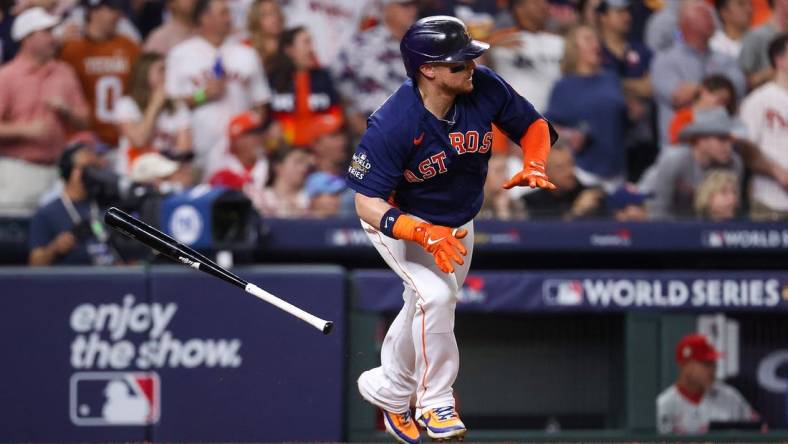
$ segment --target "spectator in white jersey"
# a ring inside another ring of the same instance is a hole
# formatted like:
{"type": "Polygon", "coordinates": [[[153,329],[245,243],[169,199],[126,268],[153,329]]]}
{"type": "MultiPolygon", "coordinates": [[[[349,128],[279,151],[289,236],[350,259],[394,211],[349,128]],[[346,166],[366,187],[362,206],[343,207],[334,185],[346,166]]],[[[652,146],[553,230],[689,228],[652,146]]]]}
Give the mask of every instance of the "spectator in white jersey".
{"type": "Polygon", "coordinates": [[[220,145],[230,121],[235,114],[252,109],[257,112],[264,121],[267,117],[267,105],[271,95],[261,62],[255,50],[231,38],[232,22],[229,7],[226,0],[197,0],[193,17],[197,30],[197,34],[172,48],[166,59],[166,70],[165,89],[170,99],[183,100],[192,109],[191,118],[196,166],[204,172],[210,170],[210,151],[220,145]]]}
{"type": "Polygon", "coordinates": [[[492,63],[498,73],[509,82],[518,93],[528,99],[538,111],[545,112],[552,87],[561,76],[561,60],[564,54],[564,40],[559,36],[545,31],[549,13],[549,5],[547,0],[510,0],[509,7],[519,31],[507,35],[490,51],[492,63]]]}
{"type": "Polygon", "coordinates": [[[677,345],[675,358],[679,368],[679,374],[675,383],[660,394],[657,399],[657,431],[662,434],[700,434],[708,432],[711,422],[755,422],[760,417],[736,389],[716,379],[716,364],[721,355],[703,335],[695,333],[683,337],[677,345]]]}
{"type": "MultiPolygon", "coordinates": [[[[743,102],[740,115],[747,127],[750,140],[757,145],[767,164],[773,167],[781,167],[783,171],[788,168],[788,94],[788,33],[783,33],[772,41],[768,51],[772,67],[775,73],[774,80],[763,85],[751,93],[743,102]]],[[[788,220],[788,175],[777,172],[770,177],[759,173],[753,177],[751,189],[751,218],[759,220],[788,220]]]]}
{"type": "Polygon", "coordinates": [[[339,55],[338,59],[331,67],[339,91],[345,103],[350,127],[354,134],[362,134],[366,129],[367,119],[407,78],[400,54],[400,41],[405,32],[413,23],[417,17],[417,2],[410,0],[385,0],[381,24],[357,34],[353,37],[350,44],[345,46],[339,55]]]}

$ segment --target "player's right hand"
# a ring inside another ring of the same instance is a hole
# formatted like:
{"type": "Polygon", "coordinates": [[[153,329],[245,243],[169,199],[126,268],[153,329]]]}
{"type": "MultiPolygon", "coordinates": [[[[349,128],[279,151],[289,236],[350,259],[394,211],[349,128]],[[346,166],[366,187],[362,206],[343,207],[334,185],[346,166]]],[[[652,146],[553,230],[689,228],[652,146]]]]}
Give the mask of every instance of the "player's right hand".
{"type": "Polygon", "coordinates": [[[464,264],[463,256],[467,255],[467,251],[459,240],[463,238],[467,235],[467,230],[436,225],[423,222],[416,225],[413,240],[423,247],[428,252],[433,254],[436,263],[441,270],[445,273],[452,273],[454,269],[453,263],[460,265],[464,264]]]}

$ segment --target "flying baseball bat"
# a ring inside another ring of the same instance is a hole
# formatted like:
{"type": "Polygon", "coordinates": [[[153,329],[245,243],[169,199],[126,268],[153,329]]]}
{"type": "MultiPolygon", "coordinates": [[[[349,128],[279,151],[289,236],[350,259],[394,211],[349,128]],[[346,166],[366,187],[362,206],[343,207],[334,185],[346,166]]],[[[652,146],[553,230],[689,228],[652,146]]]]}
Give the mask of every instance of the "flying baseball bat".
{"type": "Polygon", "coordinates": [[[334,323],[317,317],[283,300],[230,272],[195,250],[180,243],[166,234],[113,206],[105,214],[105,223],[112,228],[128,237],[136,240],[177,262],[209,274],[244,289],[247,292],[306,322],[326,334],[331,332],[334,323]]]}

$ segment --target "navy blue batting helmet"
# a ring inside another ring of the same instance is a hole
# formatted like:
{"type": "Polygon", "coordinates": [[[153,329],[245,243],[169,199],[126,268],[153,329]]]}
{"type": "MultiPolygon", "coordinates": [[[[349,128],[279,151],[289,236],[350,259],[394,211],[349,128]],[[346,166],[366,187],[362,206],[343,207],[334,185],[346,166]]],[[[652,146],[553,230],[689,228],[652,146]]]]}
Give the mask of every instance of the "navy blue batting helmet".
{"type": "Polygon", "coordinates": [[[449,16],[431,16],[419,20],[410,27],[401,40],[400,49],[408,77],[414,78],[421,64],[441,62],[457,62],[475,59],[489,48],[489,44],[474,40],[470,36],[465,25],[459,19],[449,16]]]}

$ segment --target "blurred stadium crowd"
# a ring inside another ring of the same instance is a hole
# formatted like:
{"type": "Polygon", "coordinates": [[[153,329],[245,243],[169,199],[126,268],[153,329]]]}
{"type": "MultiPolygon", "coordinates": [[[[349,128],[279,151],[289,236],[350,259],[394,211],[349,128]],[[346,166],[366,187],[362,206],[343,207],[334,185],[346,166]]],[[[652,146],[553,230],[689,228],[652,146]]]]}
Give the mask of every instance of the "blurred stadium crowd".
{"type": "Polygon", "coordinates": [[[788,0],[38,0],[0,0],[0,215],[31,217],[31,248],[39,249],[36,263],[44,264],[73,247],[74,240],[60,231],[96,213],[91,184],[125,179],[169,193],[202,184],[227,186],[244,192],[263,217],[306,218],[353,217],[353,195],[343,181],[352,151],[364,131],[367,117],[407,78],[399,53],[399,39],[414,21],[426,15],[449,14],[464,20],[473,36],[493,46],[480,62],[493,67],[555,125],[561,135],[549,159],[548,172],[558,191],[501,190],[502,183],[519,168],[520,150],[500,132],[496,132],[481,217],[508,220],[536,218],[576,219],[611,218],[622,221],[699,218],[715,221],[740,219],[785,220],[788,207],[788,0]]]}

